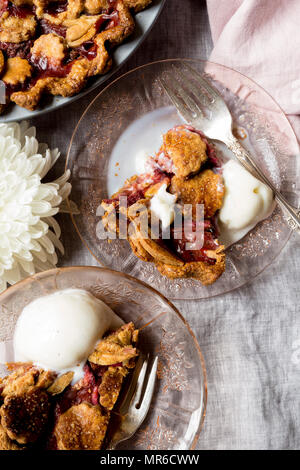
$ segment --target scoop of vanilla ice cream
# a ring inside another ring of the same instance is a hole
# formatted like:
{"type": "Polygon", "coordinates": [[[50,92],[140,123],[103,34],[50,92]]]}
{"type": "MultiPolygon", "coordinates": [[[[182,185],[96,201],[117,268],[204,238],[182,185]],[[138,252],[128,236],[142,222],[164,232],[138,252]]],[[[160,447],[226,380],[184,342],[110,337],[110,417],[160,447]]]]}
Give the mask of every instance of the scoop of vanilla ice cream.
{"type": "Polygon", "coordinates": [[[229,160],[223,167],[223,177],[225,188],[225,195],[223,205],[220,211],[219,216],[220,235],[219,238],[220,242],[228,246],[242,238],[260,221],[268,217],[274,208],[274,199],[273,192],[267,186],[252,175],[237,162],[234,160],[229,160]]]}
{"type": "Polygon", "coordinates": [[[173,223],[175,215],[175,205],[177,197],[176,195],[173,195],[167,192],[167,185],[163,184],[152,198],[150,206],[151,211],[161,220],[162,228],[165,229],[173,223]]]}
{"type": "Polygon", "coordinates": [[[116,329],[122,325],[123,321],[103,302],[85,290],[75,289],[66,289],[38,298],[27,305],[23,310],[17,322],[14,337],[15,361],[31,362],[46,369],[58,371],[73,370],[83,365],[89,355],[93,350],[98,340],[110,329],[116,329]]]}

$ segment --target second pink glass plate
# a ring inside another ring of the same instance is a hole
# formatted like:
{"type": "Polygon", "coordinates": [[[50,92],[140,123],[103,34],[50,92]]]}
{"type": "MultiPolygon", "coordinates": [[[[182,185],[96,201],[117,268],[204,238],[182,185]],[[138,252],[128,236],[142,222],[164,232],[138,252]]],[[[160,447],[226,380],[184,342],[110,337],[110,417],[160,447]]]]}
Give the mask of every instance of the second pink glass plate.
{"type": "MultiPolygon", "coordinates": [[[[143,152],[150,153],[159,148],[160,135],[181,121],[162,88],[159,80],[167,71],[172,73],[173,67],[184,67],[184,60],[168,60],[147,65],[134,70],[114,81],[95,98],[83,114],[76,127],[70,143],[66,164],[72,173],[72,198],[80,208],[80,214],[71,216],[80,238],[100,264],[126,273],[145,281],[171,299],[202,299],[225,293],[241,286],[261,273],[279,254],[289,238],[291,232],[284,220],[280,211],[277,207],[271,217],[261,223],[239,242],[227,250],[226,271],[217,282],[210,286],[204,286],[198,281],[190,279],[171,280],[159,274],[151,263],[145,263],[134,256],[126,240],[101,240],[97,235],[98,224],[102,222],[98,210],[101,200],[108,197],[121,186],[126,178],[136,173],[136,167],[143,157],[143,152]]],[[[296,156],[299,150],[296,137],[284,113],[271,97],[254,82],[239,73],[220,65],[202,61],[189,61],[190,65],[195,68],[216,86],[227,103],[234,118],[235,132],[272,180],[284,193],[293,204],[298,205],[299,173],[296,156]]]]}
{"type": "Polygon", "coordinates": [[[172,304],[160,294],[143,283],[122,273],[95,267],[82,266],[54,269],[36,274],[14,285],[0,295],[0,378],[7,375],[5,363],[14,359],[13,338],[17,319],[26,305],[39,298],[65,289],[74,288],[86,290],[109,305],[125,322],[134,322],[135,326],[140,329],[139,340],[139,349],[145,353],[149,353],[151,357],[157,356],[159,360],[156,385],[149,412],[143,424],[130,440],[125,441],[119,445],[117,449],[130,450],[157,450],[194,449],[204,422],[207,402],[207,387],[206,370],[203,357],[198,343],[188,324],[172,304]]]}

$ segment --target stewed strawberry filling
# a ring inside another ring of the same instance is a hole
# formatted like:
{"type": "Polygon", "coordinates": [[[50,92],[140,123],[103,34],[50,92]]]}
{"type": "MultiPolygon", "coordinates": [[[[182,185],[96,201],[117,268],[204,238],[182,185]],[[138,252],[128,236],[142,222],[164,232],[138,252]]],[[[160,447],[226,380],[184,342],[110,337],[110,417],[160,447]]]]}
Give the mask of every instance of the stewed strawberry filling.
{"type": "Polygon", "coordinates": [[[63,413],[73,405],[77,405],[83,402],[87,402],[91,404],[95,405],[99,404],[99,397],[98,388],[101,383],[101,377],[105,371],[104,369],[101,375],[99,370],[97,375],[95,374],[88,363],[84,367],[84,376],[80,384],[80,388],[75,387],[71,386],[65,391],[58,401],[55,408],[55,417],[56,419],[63,413]]]}
{"type": "Polygon", "coordinates": [[[22,58],[23,59],[28,59],[28,58],[30,54],[30,50],[33,45],[33,40],[29,40],[20,43],[2,42],[0,42],[0,49],[4,54],[7,58],[18,57],[22,58]]]}
{"type": "Polygon", "coordinates": [[[11,2],[7,0],[3,0],[1,1],[0,10],[0,17],[6,11],[8,11],[10,16],[16,16],[14,17],[24,18],[29,15],[33,13],[34,9],[29,7],[30,6],[23,5],[25,6],[17,6],[15,5],[11,2]]]}
{"type": "Polygon", "coordinates": [[[39,27],[41,35],[42,34],[48,34],[52,33],[62,37],[65,38],[67,29],[65,26],[59,25],[52,23],[45,19],[41,19],[39,23],[39,27]]]}
{"type": "Polygon", "coordinates": [[[68,6],[68,0],[58,2],[57,1],[53,1],[49,3],[44,7],[44,11],[45,13],[53,16],[57,16],[58,14],[63,12],[67,10],[68,6]]]}
{"type": "Polygon", "coordinates": [[[84,376],[76,386],[69,386],[57,402],[55,410],[55,420],[63,413],[73,405],[77,405],[83,402],[87,402],[93,405],[99,405],[99,387],[101,383],[103,374],[108,370],[108,367],[115,367],[122,366],[122,363],[118,363],[107,366],[101,366],[87,362],[84,367],[84,376]]]}
{"type": "Polygon", "coordinates": [[[19,85],[5,84],[5,90],[6,98],[9,98],[11,94],[17,91],[23,90],[27,90],[26,89],[28,85],[28,81],[25,81],[21,86],[19,85]]]}
{"type": "MultiPolygon", "coordinates": [[[[56,402],[54,410],[54,417],[52,425],[54,429],[59,417],[70,408],[75,405],[78,405],[85,402],[95,405],[99,405],[99,395],[98,388],[101,383],[101,377],[107,368],[103,368],[102,375],[99,370],[96,376],[88,362],[84,367],[84,376],[80,383],[80,387],[69,385],[60,398],[56,402]]],[[[57,450],[57,445],[55,436],[52,433],[50,437],[47,441],[46,448],[49,450],[57,450]]]]}
{"type": "Polygon", "coordinates": [[[212,219],[205,219],[201,226],[201,230],[203,230],[203,237],[201,241],[197,243],[197,231],[200,232],[200,227],[199,228],[194,220],[184,224],[184,228],[179,230],[180,229],[171,228],[171,237],[170,244],[172,248],[181,259],[185,262],[196,262],[201,261],[211,265],[215,264],[216,260],[208,256],[207,251],[212,250],[216,250],[219,246],[216,240],[217,236],[217,230],[213,223],[212,219]],[[189,244],[189,249],[187,249],[187,244],[189,244]],[[199,243],[199,249],[197,246],[199,243]]]}
{"type": "Polygon", "coordinates": [[[109,204],[116,202],[119,202],[120,197],[127,197],[127,207],[129,207],[135,203],[139,200],[145,198],[145,194],[149,188],[161,182],[166,182],[169,186],[171,178],[171,175],[163,172],[158,169],[156,169],[153,173],[140,175],[135,181],[129,183],[128,186],[123,188],[122,192],[118,194],[115,198],[102,200],[104,203],[109,204]]]}
{"type": "Polygon", "coordinates": [[[175,172],[175,167],[172,160],[164,151],[160,151],[159,153],[154,156],[156,157],[150,157],[147,162],[146,165],[148,170],[150,171],[157,170],[168,173],[169,174],[174,174],[175,172]]]}

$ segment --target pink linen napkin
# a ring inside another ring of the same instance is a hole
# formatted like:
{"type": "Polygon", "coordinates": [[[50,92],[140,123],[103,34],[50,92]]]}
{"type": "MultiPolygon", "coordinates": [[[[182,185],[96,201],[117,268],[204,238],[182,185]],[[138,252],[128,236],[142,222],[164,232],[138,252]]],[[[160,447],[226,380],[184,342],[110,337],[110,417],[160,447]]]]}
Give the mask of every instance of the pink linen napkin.
{"type": "Polygon", "coordinates": [[[208,11],[214,45],[210,60],[232,68],[251,78],[269,92],[289,117],[299,139],[300,139],[300,117],[295,115],[300,115],[300,0],[207,0],[208,11]]]}

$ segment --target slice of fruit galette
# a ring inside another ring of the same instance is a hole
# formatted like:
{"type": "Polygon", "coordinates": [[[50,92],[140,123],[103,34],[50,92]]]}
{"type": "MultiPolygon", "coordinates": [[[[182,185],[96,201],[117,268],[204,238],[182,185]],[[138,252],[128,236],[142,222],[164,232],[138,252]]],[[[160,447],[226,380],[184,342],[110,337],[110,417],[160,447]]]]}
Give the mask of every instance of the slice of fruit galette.
{"type": "Polygon", "coordinates": [[[60,375],[53,371],[48,371],[29,363],[11,363],[7,365],[11,373],[0,381],[0,450],[20,450],[34,447],[51,450],[97,450],[104,447],[108,427],[112,417],[111,413],[114,408],[122,388],[126,376],[135,366],[135,361],[139,354],[136,345],[138,338],[138,332],[132,323],[127,323],[117,330],[108,333],[105,337],[98,342],[94,351],[87,359],[84,369],[84,376],[76,383],[72,384],[74,372],[68,371],[60,375]]]}
{"type": "Polygon", "coordinates": [[[221,165],[212,146],[201,132],[188,126],[177,126],[163,135],[163,144],[157,154],[146,161],[146,173],[130,178],[119,191],[109,199],[103,200],[102,205],[105,211],[103,222],[106,230],[119,233],[122,220],[124,228],[124,217],[127,222],[127,237],[134,254],[144,261],[154,263],[161,274],[171,278],[196,278],[206,285],[214,283],[225,270],[225,259],[224,246],[219,244],[218,239],[217,214],[222,206],[225,191],[220,170],[221,165]],[[153,216],[159,219],[158,229],[153,234],[153,216]],[[198,217],[199,206],[202,210],[202,218],[198,217]],[[125,207],[122,203],[123,198],[127,198],[125,207]],[[180,224],[177,223],[179,215],[180,224]]]}

